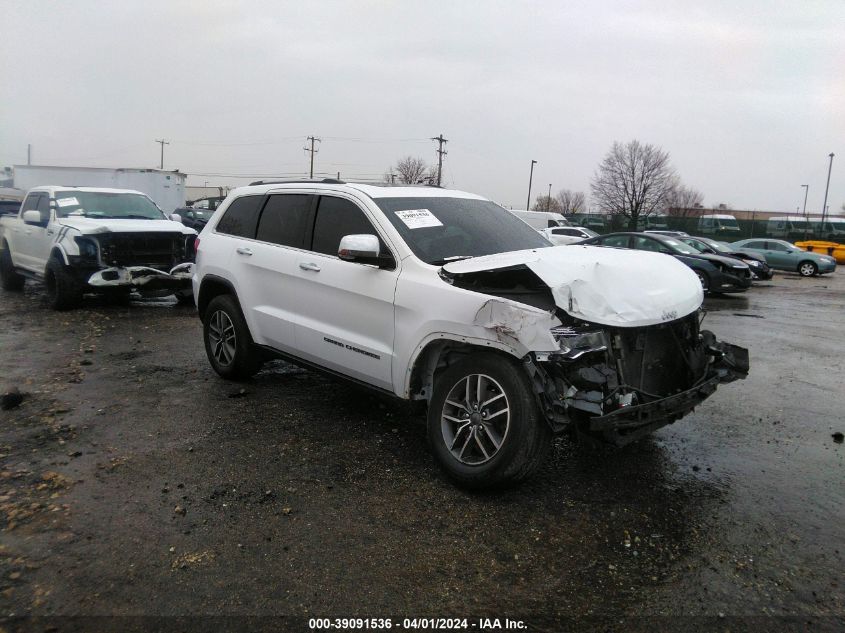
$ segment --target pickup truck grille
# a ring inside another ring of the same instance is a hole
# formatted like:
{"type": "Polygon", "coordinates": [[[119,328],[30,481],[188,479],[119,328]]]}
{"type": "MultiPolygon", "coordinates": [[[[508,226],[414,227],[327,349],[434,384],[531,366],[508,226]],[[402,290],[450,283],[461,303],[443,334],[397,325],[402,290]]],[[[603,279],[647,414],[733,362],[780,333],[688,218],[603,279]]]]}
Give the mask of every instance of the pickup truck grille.
{"type": "Polygon", "coordinates": [[[188,260],[186,235],[170,233],[129,233],[127,234],[113,234],[97,236],[100,246],[100,256],[103,264],[109,266],[146,266],[160,268],[169,268],[188,260]]]}

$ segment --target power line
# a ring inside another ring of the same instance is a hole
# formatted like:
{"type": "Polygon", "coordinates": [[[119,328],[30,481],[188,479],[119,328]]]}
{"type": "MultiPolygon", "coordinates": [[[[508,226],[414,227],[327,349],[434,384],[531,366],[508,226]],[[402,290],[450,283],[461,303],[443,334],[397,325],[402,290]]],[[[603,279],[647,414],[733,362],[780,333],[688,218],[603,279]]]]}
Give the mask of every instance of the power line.
{"type": "Polygon", "coordinates": [[[434,137],[428,140],[433,140],[438,142],[438,148],[436,151],[438,155],[438,161],[437,184],[438,188],[441,184],[442,165],[443,157],[448,153],[443,149],[443,145],[449,141],[443,137],[442,132],[438,137],[434,137]]]}
{"type": "Polygon", "coordinates": [[[315,142],[321,142],[321,139],[313,136],[309,136],[306,140],[310,140],[310,149],[306,147],[302,149],[310,152],[310,178],[313,178],[314,168],[314,156],[319,150],[315,149],[315,142]]]}

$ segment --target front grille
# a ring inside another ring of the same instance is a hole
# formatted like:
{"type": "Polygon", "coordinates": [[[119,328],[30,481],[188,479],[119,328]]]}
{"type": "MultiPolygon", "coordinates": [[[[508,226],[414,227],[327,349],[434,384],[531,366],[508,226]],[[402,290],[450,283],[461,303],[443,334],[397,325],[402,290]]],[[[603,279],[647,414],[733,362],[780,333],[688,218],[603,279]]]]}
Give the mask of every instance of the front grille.
{"type": "Polygon", "coordinates": [[[97,236],[100,244],[100,256],[103,264],[109,266],[146,266],[158,268],[169,268],[186,260],[186,237],[180,234],[168,233],[129,233],[125,234],[112,234],[97,236]]]}

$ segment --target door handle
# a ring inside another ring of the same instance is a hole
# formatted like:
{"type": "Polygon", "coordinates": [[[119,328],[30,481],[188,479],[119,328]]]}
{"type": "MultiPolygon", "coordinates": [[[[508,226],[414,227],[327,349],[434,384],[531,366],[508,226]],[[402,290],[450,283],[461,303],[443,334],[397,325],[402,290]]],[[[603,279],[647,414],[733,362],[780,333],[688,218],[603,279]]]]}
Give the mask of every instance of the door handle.
{"type": "Polygon", "coordinates": [[[26,230],[25,231],[25,235],[31,235],[32,233],[32,231],[28,229],[26,230]]]}
{"type": "Polygon", "coordinates": [[[318,272],[321,270],[319,266],[316,263],[304,262],[299,263],[299,267],[303,270],[318,272]]]}
{"type": "Polygon", "coordinates": [[[253,251],[251,249],[244,247],[240,247],[236,249],[236,252],[241,255],[249,256],[253,255],[253,251]]]}
{"type": "Polygon", "coordinates": [[[54,231],[51,229],[47,229],[46,232],[46,234],[50,236],[54,235],[54,231]]]}

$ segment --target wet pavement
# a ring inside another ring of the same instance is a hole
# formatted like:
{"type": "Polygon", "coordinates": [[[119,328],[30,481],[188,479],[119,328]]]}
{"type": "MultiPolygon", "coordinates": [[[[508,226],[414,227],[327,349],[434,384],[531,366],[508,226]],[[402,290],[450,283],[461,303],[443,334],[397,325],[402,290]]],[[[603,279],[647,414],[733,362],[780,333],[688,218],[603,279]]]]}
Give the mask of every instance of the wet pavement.
{"type": "Polygon", "coordinates": [[[195,312],[167,299],[114,306],[93,300],[70,314],[50,312],[37,286],[28,285],[24,295],[0,291],[0,373],[4,389],[15,387],[25,394],[21,405],[0,415],[0,615],[221,615],[523,617],[543,631],[548,617],[582,618],[606,629],[633,619],[652,631],[661,623],[677,630],[730,623],[728,629],[772,629],[776,622],[802,628],[841,630],[845,613],[845,446],[831,436],[845,430],[843,408],[845,349],[845,274],[808,279],[782,274],[742,295],[707,299],[705,325],[721,338],[750,348],[752,368],[748,379],[725,386],[687,418],[626,449],[590,450],[561,437],[544,469],[525,486],[495,493],[469,494],[443,480],[426,448],[423,416],[411,407],[276,361],[248,384],[225,383],[207,365],[195,312]]]}

